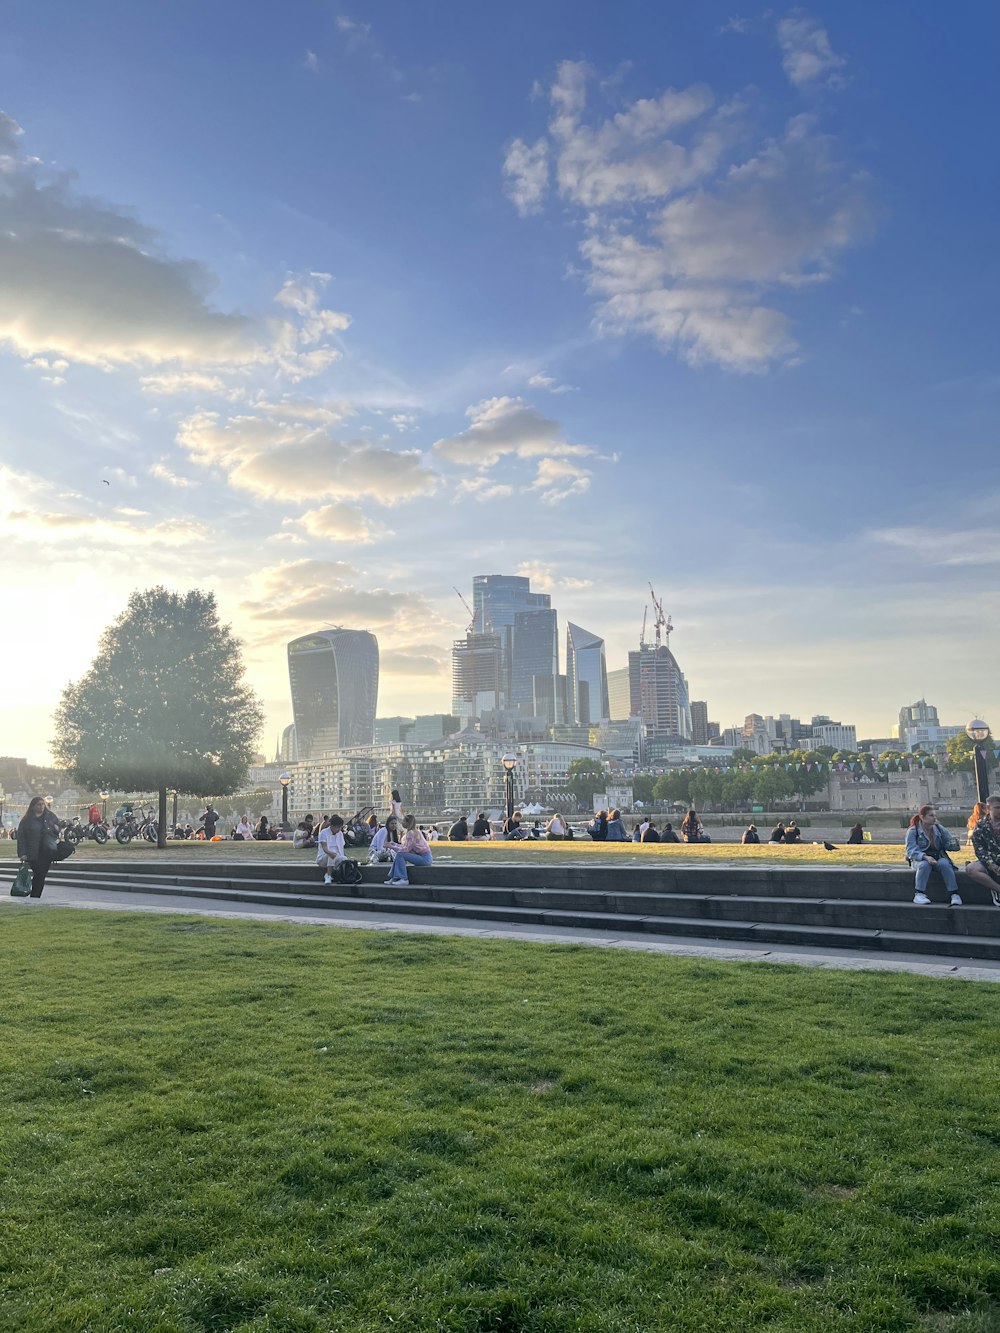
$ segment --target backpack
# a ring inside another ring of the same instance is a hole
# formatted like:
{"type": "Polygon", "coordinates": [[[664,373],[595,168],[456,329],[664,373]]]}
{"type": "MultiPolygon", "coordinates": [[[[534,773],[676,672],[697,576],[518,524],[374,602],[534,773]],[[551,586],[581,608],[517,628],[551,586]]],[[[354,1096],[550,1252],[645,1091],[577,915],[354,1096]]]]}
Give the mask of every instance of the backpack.
{"type": "Polygon", "coordinates": [[[331,877],[336,884],[354,885],[359,883],[364,879],[358,860],[344,859],[331,868],[331,877]]]}

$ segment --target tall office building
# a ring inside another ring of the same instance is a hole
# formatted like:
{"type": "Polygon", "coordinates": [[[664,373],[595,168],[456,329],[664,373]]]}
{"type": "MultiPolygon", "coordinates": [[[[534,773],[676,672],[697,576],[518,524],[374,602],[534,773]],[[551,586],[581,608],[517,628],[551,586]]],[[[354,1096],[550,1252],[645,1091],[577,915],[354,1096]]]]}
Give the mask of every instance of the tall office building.
{"type": "Polygon", "coordinates": [[[900,708],[898,734],[900,739],[906,742],[908,729],[913,728],[939,727],[938,711],[936,706],[928,705],[925,699],[921,699],[914,704],[900,708]]]}
{"type": "Polygon", "coordinates": [[[690,740],[692,732],[691,712],[688,685],[670,648],[665,645],[658,646],[644,644],[629,653],[630,708],[643,720],[650,738],[690,740]]]}
{"type": "Polygon", "coordinates": [[[570,720],[580,725],[596,724],[611,717],[604,639],[570,622],[567,626],[566,653],[566,668],[568,703],[572,714],[570,720]]]}
{"type": "Polygon", "coordinates": [[[708,722],[708,706],[706,701],[692,701],[690,706],[691,710],[692,732],[691,741],[696,745],[706,745],[709,739],[708,722]]]}
{"type": "Polygon", "coordinates": [[[295,727],[294,722],[283,729],[277,758],[279,762],[284,763],[296,762],[299,758],[295,727]]]}
{"type": "Polygon", "coordinates": [[[470,629],[464,639],[454,641],[452,651],[452,713],[465,721],[477,718],[485,711],[495,712],[500,709],[502,700],[502,646],[499,634],[492,632],[478,632],[470,629]]]}
{"type": "Polygon", "coordinates": [[[556,721],[556,679],[558,675],[558,635],[556,611],[548,607],[516,612],[511,640],[510,683],[507,706],[518,711],[523,715],[541,716],[551,723],[556,721]]]}
{"type": "MultiPolygon", "coordinates": [[[[474,630],[480,633],[492,631],[500,636],[502,665],[501,691],[505,708],[512,706],[515,648],[514,644],[516,619],[519,613],[551,609],[551,600],[548,594],[531,592],[529,578],[522,576],[494,574],[473,576],[473,596],[474,630]]],[[[531,703],[531,689],[525,685],[523,675],[519,674],[519,691],[523,697],[520,702],[531,703]]]]}
{"type": "Polygon", "coordinates": [[[608,672],[609,705],[611,719],[621,721],[632,715],[629,679],[629,670],[627,666],[608,672]]]}
{"type": "Polygon", "coordinates": [[[379,652],[376,638],[369,631],[333,627],[297,638],[288,644],[288,665],[298,757],[302,760],[312,759],[342,748],[373,744],[379,675],[379,652]]]}

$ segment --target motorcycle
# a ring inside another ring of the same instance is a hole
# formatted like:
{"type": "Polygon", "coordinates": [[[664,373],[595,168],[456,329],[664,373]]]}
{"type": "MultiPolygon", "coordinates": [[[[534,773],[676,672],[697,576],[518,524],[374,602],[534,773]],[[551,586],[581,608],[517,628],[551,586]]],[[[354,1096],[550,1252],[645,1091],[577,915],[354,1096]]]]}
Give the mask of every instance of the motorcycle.
{"type": "Polygon", "coordinates": [[[62,831],[62,837],[76,845],[86,839],[92,840],[101,845],[107,844],[109,838],[109,832],[107,827],[103,822],[83,824],[78,817],[73,817],[65,825],[62,831]]]}

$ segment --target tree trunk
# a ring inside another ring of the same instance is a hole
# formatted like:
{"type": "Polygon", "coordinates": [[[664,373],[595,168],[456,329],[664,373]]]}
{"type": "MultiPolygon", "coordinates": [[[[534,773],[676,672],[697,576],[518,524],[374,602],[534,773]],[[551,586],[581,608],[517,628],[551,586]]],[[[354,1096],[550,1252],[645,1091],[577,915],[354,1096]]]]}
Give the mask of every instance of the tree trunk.
{"type": "Polygon", "coordinates": [[[166,786],[159,788],[158,794],[159,798],[158,827],[157,847],[160,851],[166,848],[167,792],[166,786]]]}

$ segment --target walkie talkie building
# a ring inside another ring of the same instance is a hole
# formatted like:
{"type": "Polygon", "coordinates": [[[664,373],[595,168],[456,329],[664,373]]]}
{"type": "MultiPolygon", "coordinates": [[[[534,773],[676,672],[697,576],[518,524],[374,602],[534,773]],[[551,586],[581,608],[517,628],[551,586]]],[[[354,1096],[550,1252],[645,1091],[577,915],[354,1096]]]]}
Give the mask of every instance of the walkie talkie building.
{"type": "Polygon", "coordinates": [[[317,758],[329,752],[353,746],[368,746],[374,743],[379,674],[379,653],[377,639],[368,631],[333,627],[295,639],[288,644],[288,665],[298,758],[302,760],[317,758]]]}

